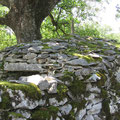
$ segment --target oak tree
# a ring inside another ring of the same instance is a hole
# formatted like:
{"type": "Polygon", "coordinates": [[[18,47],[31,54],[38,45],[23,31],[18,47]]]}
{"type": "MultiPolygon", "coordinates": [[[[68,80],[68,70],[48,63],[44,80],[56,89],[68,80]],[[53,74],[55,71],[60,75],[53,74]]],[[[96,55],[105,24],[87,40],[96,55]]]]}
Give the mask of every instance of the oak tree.
{"type": "Polygon", "coordinates": [[[6,17],[0,17],[0,24],[2,25],[6,25],[10,27],[14,32],[16,36],[17,40],[18,43],[27,42],[31,42],[32,40],[36,40],[41,39],[40,29],[41,25],[41,24],[46,17],[50,14],[50,12],[60,0],[0,0],[0,4],[9,8],[9,13],[4,16],[6,17]]]}

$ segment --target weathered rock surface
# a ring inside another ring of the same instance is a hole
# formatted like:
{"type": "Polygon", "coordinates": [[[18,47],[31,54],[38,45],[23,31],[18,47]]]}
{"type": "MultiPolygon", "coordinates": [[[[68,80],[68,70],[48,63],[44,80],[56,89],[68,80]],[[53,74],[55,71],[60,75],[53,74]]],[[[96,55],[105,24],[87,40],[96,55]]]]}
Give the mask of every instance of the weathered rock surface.
{"type": "Polygon", "coordinates": [[[3,51],[0,52],[0,112],[0,119],[5,120],[119,120],[120,118],[120,54],[120,49],[115,46],[116,42],[112,40],[107,40],[95,38],[91,39],[87,38],[82,38],[76,34],[68,40],[64,38],[64,40],[60,39],[54,39],[42,41],[34,41],[28,44],[21,44],[7,48],[3,51]]]}

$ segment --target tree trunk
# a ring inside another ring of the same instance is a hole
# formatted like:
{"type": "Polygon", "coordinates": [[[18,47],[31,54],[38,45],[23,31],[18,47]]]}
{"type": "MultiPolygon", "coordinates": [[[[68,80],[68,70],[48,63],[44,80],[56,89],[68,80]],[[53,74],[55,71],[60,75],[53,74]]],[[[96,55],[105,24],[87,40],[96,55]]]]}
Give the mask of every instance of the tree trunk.
{"type": "Polygon", "coordinates": [[[71,21],[71,34],[74,35],[74,17],[71,21]]]}
{"type": "Polygon", "coordinates": [[[0,0],[0,4],[2,4],[10,8],[10,12],[4,17],[6,18],[0,18],[0,24],[7,25],[13,30],[16,36],[18,43],[32,42],[34,40],[38,40],[42,37],[40,33],[40,27],[44,18],[48,16],[50,12],[54,7],[60,0],[11,0],[0,0]]]}
{"type": "Polygon", "coordinates": [[[45,18],[39,18],[38,22],[36,19],[38,19],[35,17],[38,17],[33,14],[32,16],[32,13],[25,13],[25,14],[18,16],[18,22],[16,19],[16,23],[13,19],[12,22],[13,23],[15,23],[10,25],[10,26],[13,30],[15,33],[18,43],[28,42],[32,42],[34,40],[40,40],[42,36],[41,36],[40,32],[40,28],[41,24],[44,19],[45,18]]]}

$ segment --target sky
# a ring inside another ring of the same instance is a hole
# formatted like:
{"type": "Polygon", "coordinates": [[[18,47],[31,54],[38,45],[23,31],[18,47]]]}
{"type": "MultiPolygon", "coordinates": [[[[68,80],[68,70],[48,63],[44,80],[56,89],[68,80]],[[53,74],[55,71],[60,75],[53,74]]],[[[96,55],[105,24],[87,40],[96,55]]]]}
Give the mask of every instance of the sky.
{"type": "MultiPolygon", "coordinates": [[[[102,0],[102,3],[97,2],[93,1],[87,1],[89,6],[89,4],[91,4],[90,7],[91,5],[94,10],[95,7],[99,8],[99,12],[97,12],[96,17],[93,17],[93,20],[97,22],[102,26],[104,27],[105,26],[110,26],[112,29],[111,33],[120,33],[120,18],[118,19],[117,20],[115,16],[117,12],[116,9],[116,5],[119,4],[120,6],[120,0],[108,0],[108,2],[105,1],[107,0],[102,0]]],[[[83,20],[83,24],[85,21],[85,23],[89,21],[87,20],[85,20],[84,22],[83,20]]],[[[75,13],[75,9],[73,9],[73,13],[75,13]]],[[[76,16],[76,14],[72,14],[74,15],[75,18],[76,16]]]]}
{"type": "Polygon", "coordinates": [[[109,4],[105,2],[104,1],[102,5],[105,7],[103,10],[100,10],[98,18],[99,16],[100,18],[98,20],[99,22],[102,26],[107,25],[108,25],[114,30],[111,32],[115,33],[119,33],[120,31],[120,18],[118,19],[115,18],[115,14],[117,13],[116,10],[116,5],[119,4],[120,4],[120,0],[109,0],[109,4]]]}

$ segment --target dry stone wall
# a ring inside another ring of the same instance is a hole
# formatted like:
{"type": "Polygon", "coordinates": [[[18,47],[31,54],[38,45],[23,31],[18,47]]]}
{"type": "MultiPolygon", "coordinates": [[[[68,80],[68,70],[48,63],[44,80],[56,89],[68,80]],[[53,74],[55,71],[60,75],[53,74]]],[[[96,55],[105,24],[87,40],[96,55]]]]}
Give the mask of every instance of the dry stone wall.
{"type": "Polygon", "coordinates": [[[113,40],[107,40],[89,37],[83,38],[77,35],[75,35],[69,38],[55,39],[39,41],[34,41],[28,44],[20,44],[7,48],[3,51],[0,52],[0,112],[0,119],[8,120],[74,120],[120,120],[120,54],[120,49],[115,46],[116,42],[113,40]]]}

